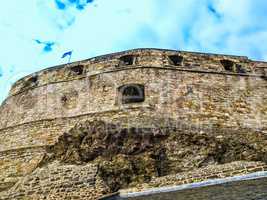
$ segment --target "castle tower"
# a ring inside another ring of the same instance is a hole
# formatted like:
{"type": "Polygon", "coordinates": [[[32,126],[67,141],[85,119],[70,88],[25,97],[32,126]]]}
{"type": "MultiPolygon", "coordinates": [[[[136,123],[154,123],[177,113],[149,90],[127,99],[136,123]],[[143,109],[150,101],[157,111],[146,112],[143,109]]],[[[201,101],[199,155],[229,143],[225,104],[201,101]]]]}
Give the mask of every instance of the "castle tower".
{"type": "Polygon", "coordinates": [[[177,186],[217,179],[230,178],[236,176],[245,176],[255,172],[264,174],[266,169],[267,155],[266,141],[267,127],[267,63],[250,60],[246,57],[197,53],[156,49],[136,49],[97,57],[86,60],[50,68],[35,73],[22,78],[13,85],[7,98],[0,107],[0,199],[95,199],[118,191],[125,194],[168,186],[177,186]]]}

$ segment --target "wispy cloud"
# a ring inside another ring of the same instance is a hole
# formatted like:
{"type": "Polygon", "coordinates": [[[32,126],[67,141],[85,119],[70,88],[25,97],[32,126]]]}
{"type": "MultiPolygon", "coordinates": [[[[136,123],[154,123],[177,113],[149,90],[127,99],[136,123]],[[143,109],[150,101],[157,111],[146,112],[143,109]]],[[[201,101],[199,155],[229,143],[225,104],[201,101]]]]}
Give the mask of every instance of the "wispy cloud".
{"type": "MultiPolygon", "coordinates": [[[[101,54],[138,47],[153,47],[229,54],[246,55],[254,59],[267,60],[267,34],[267,2],[263,0],[189,0],[185,1],[163,0],[137,0],[133,1],[119,0],[110,1],[104,0],[31,0],[24,1],[8,0],[0,8],[0,30],[1,42],[0,57],[0,66],[6,66],[2,70],[3,76],[0,77],[0,90],[5,91],[3,84],[7,86],[22,76],[48,66],[64,63],[60,58],[64,52],[73,49],[72,60],[78,60],[101,54]]],[[[0,101],[4,98],[0,95],[0,101]]]]}
{"type": "MultiPolygon", "coordinates": [[[[221,15],[220,20],[217,20],[208,13],[204,11],[201,12],[193,26],[191,26],[191,41],[186,45],[192,49],[197,49],[203,51],[208,51],[222,53],[241,55],[246,55],[252,58],[261,60],[266,59],[266,55],[264,55],[267,49],[263,44],[267,42],[267,33],[266,35],[267,28],[266,16],[267,2],[260,0],[237,0],[235,1],[225,0],[212,1],[214,10],[221,15]],[[250,51],[253,49],[257,49],[257,51],[250,51]]],[[[207,4],[208,7],[211,4],[207,4]]]]}
{"type": "Polygon", "coordinates": [[[216,9],[212,3],[213,2],[209,2],[207,6],[209,12],[213,14],[217,19],[221,19],[223,17],[221,15],[216,9]]]}
{"type": "Polygon", "coordinates": [[[54,0],[57,8],[61,10],[62,10],[66,9],[66,5],[62,2],[59,0],[54,0]]]}
{"type": "Polygon", "coordinates": [[[43,42],[37,39],[33,40],[38,44],[39,44],[43,46],[43,52],[47,52],[45,53],[50,52],[54,49],[52,49],[55,44],[55,42],[49,42],[51,41],[47,42],[43,42]]]}
{"type": "Polygon", "coordinates": [[[87,5],[87,4],[92,3],[93,3],[93,0],[64,0],[66,1],[62,0],[54,0],[55,4],[57,9],[61,10],[65,10],[69,8],[69,7],[73,7],[73,5],[76,9],[80,10],[84,10],[87,5]]]}

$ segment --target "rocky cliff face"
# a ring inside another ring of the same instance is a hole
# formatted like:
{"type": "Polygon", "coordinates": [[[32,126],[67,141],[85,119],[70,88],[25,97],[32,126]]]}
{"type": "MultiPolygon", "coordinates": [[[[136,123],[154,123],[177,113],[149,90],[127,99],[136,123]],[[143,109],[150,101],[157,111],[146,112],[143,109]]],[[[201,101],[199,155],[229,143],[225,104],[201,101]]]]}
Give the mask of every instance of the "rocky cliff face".
{"type": "Polygon", "coordinates": [[[191,171],[211,165],[219,165],[229,163],[236,161],[261,161],[267,163],[267,136],[259,132],[254,132],[251,130],[223,130],[214,128],[205,131],[183,130],[173,127],[161,127],[139,128],[134,127],[124,128],[117,124],[112,124],[101,121],[95,121],[78,124],[68,132],[65,133],[59,138],[57,143],[49,148],[46,155],[42,163],[46,164],[55,160],[65,163],[79,165],[83,165],[87,163],[95,163],[98,167],[98,176],[102,179],[112,192],[138,184],[151,181],[152,177],[160,177],[168,175],[191,171]]]}
{"type": "Polygon", "coordinates": [[[55,144],[46,149],[46,153],[35,169],[17,182],[10,190],[1,193],[1,199],[39,199],[82,198],[96,199],[103,195],[115,192],[122,189],[140,190],[143,188],[186,183],[213,178],[232,176],[236,174],[243,174],[267,169],[267,136],[261,131],[257,132],[249,129],[220,129],[216,127],[202,128],[201,132],[192,126],[188,129],[176,127],[174,121],[167,126],[154,125],[143,127],[124,127],[119,124],[113,124],[102,121],[87,121],[78,123],[71,129],[60,136],[55,144]]]}

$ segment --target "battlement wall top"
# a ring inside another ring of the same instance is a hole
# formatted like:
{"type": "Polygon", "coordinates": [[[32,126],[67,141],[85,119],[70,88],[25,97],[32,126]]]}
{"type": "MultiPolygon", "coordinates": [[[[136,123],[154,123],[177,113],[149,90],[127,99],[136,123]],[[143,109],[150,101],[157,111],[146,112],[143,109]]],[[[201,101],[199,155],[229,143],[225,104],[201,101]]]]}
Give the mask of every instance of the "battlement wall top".
{"type": "Polygon", "coordinates": [[[117,70],[128,70],[132,67],[136,68],[137,67],[171,67],[183,70],[222,73],[226,73],[238,75],[254,75],[265,76],[267,71],[267,62],[253,61],[244,56],[238,56],[192,52],[181,51],[161,49],[134,49],[132,50],[115,53],[99,56],[84,60],[62,65],[51,67],[29,75],[18,80],[12,87],[9,94],[11,96],[34,87],[45,85],[52,83],[76,79],[86,76],[117,70]]]}

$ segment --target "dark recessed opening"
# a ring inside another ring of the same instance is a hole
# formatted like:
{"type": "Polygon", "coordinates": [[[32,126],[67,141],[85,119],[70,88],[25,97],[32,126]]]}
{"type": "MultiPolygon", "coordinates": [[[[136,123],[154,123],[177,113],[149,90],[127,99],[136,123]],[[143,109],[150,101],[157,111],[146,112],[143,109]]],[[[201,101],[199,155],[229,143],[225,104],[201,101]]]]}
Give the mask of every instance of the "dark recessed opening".
{"type": "Polygon", "coordinates": [[[23,88],[32,87],[37,85],[38,83],[38,76],[33,76],[31,77],[27,80],[25,82],[23,86],[23,88]]]}
{"type": "Polygon", "coordinates": [[[84,71],[84,66],[82,65],[76,65],[78,66],[74,66],[69,69],[76,75],[82,75],[84,71]]]}
{"type": "Polygon", "coordinates": [[[65,95],[61,97],[61,101],[64,105],[67,101],[68,99],[65,95]]]}
{"type": "Polygon", "coordinates": [[[32,76],[34,77],[31,77],[28,81],[35,84],[36,82],[37,84],[38,78],[37,76],[32,76]]]}
{"type": "Polygon", "coordinates": [[[124,56],[123,56],[119,58],[120,60],[120,65],[133,65],[134,63],[134,56],[132,55],[126,55],[124,56]]]}
{"type": "Polygon", "coordinates": [[[226,71],[234,71],[234,62],[229,60],[222,60],[220,61],[226,71]]]}
{"type": "Polygon", "coordinates": [[[177,66],[181,65],[183,61],[183,57],[181,56],[175,55],[172,55],[168,56],[169,59],[170,60],[172,65],[176,65],[177,66]]]}
{"type": "Polygon", "coordinates": [[[118,88],[120,95],[121,101],[123,104],[132,103],[144,102],[145,98],[144,90],[144,86],[140,84],[133,84],[129,85],[125,85],[118,88]]]}
{"type": "Polygon", "coordinates": [[[241,65],[240,64],[236,64],[236,69],[237,73],[246,73],[246,69],[241,65]]]}

